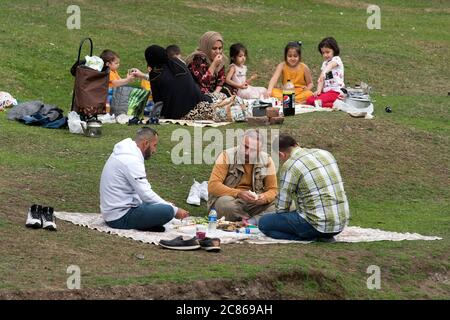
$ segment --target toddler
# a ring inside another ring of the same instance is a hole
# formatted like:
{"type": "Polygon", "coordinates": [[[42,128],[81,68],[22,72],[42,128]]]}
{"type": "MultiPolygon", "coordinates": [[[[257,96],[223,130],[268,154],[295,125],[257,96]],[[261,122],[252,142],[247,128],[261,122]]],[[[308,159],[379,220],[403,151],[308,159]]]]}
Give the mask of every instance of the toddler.
{"type": "Polygon", "coordinates": [[[246,77],[247,71],[247,67],[245,64],[247,57],[248,53],[246,48],[243,44],[237,43],[230,46],[230,55],[231,63],[226,78],[226,84],[232,88],[232,93],[244,99],[258,99],[262,96],[266,96],[267,89],[262,87],[255,87],[250,85],[251,82],[256,79],[257,75],[256,74],[252,75],[248,80],[246,77]]]}

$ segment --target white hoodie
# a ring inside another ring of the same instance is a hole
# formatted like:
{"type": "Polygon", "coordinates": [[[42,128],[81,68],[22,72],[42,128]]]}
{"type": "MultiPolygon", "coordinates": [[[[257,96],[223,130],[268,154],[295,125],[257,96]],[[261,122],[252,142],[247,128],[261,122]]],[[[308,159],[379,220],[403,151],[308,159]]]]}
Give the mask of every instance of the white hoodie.
{"type": "Polygon", "coordinates": [[[105,221],[112,221],[122,218],[132,207],[136,207],[144,202],[154,204],[158,203],[167,204],[172,206],[175,214],[178,208],[170,204],[153,191],[150,184],[147,179],[144,162],[144,158],[141,151],[132,139],[128,138],[118,143],[114,146],[113,152],[105,164],[101,177],[100,186],[100,206],[101,212],[105,221]]]}

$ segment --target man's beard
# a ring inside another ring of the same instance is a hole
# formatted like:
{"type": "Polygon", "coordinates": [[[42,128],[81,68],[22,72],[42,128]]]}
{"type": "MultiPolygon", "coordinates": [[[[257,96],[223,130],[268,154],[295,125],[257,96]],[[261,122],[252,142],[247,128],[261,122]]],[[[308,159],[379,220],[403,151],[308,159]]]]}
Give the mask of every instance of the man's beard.
{"type": "Polygon", "coordinates": [[[151,157],[152,156],[150,148],[146,150],[144,154],[144,160],[149,160],[151,157]]]}

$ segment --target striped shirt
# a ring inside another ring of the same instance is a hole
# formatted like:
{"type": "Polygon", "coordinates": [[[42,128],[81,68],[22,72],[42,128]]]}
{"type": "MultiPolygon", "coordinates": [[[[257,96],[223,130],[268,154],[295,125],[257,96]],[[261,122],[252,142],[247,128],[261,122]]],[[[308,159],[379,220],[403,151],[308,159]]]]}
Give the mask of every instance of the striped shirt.
{"type": "Polygon", "coordinates": [[[279,193],[276,200],[276,204],[277,212],[288,212],[293,199],[295,202],[297,211],[301,217],[307,221],[318,231],[324,233],[334,233],[342,231],[347,224],[350,216],[347,198],[344,190],[343,183],[336,161],[332,154],[327,151],[318,149],[307,149],[298,147],[292,150],[291,156],[283,165],[280,171],[279,193]]]}

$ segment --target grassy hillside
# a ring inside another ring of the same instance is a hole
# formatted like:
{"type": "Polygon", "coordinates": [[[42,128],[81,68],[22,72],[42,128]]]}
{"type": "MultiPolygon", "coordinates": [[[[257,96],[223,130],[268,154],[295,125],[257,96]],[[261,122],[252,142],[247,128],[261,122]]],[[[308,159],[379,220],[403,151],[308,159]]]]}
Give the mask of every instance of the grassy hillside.
{"type": "MultiPolygon", "coordinates": [[[[450,64],[444,62],[450,53],[450,6],[448,1],[380,1],[382,30],[370,30],[366,28],[367,5],[357,1],[107,1],[25,1],[0,1],[0,91],[7,91],[21,101],[40,99],[69,111],[73,78],[68,71],[77,57],[79,41],[86,36],[92,37],[96,55],[108,47],[121,55],[121,75],[130,67],[145,68],[143,53],[149,44],[179,44],[184,56],[195,50],[199,36],[210,29],[221,32],[225,40],[225,48],[237,41],[245,43],[249,50],[248,70],[259,73],[257,84],[266,86],[277,63],[281,61],[285,43],[292,40],[303,40],[303,59],[317,79],[321,61],[316,45],[325,36],[334,35],[340,46],[347,84],[364,81],[374,87],[375,116],[373,120],[355,119],[339,112],[306,114],[286,119],[285,125],[272,127],[295,135],[303,146],[327,149],[336,156],[342,172],[352,214],[351,225],[440,236],[444,240],[428,242],[389,242],[346,244],[275,245],[271,246],[226,245],[219,255],[196,252],[177,253],[59,222],[57,234],[24,228],[27,207],[35,202],[53,206],[60,211],[97,212],[99,203],[98,190],[101,170],[115,143],[134,134],[136,126],[104,125],[102,139],[87,139],[62,130],[41,129],[6,120],[6,111],[0,114],[0,297],[88,297],[155,297],[204,298],[449,298],[450,206],[450,109],[449,84],[450,64]],[[66,267],[72,264],[80,265],[82,272],[82,290],[76,293],[61,291],[66,288],[66,267]],[[66,9],[69,4],[78,4],[81,10],[81,30],[68,30],[66,9]],[[379,265],[382,273],[382,290],[367,290],[368,265],[379,265]],[[385,105],[392,105],[393,113],[384,113],[385,105]],[[245,294],[239,294],[240,286],[249,288],[245,294]],[[144,254],[144,259],[136,259],[137,254],[144,254]],[[41,276],[30,279],[35,272],[41,276]]],[[[195,215],[206,215],[204,204],[199,208],[184,204],[192,179],[208,180],[211,165],[173,165],[170,160],[171,149],[177,143],[170,140],[175,125],[157,126],[161,139],[158,153],[147,164],[149,178],[155,190],[164,197],[188,209],[195,215]]],[[[226,128],[247,128],[245,124],[235,124],[226,128]]]]}

